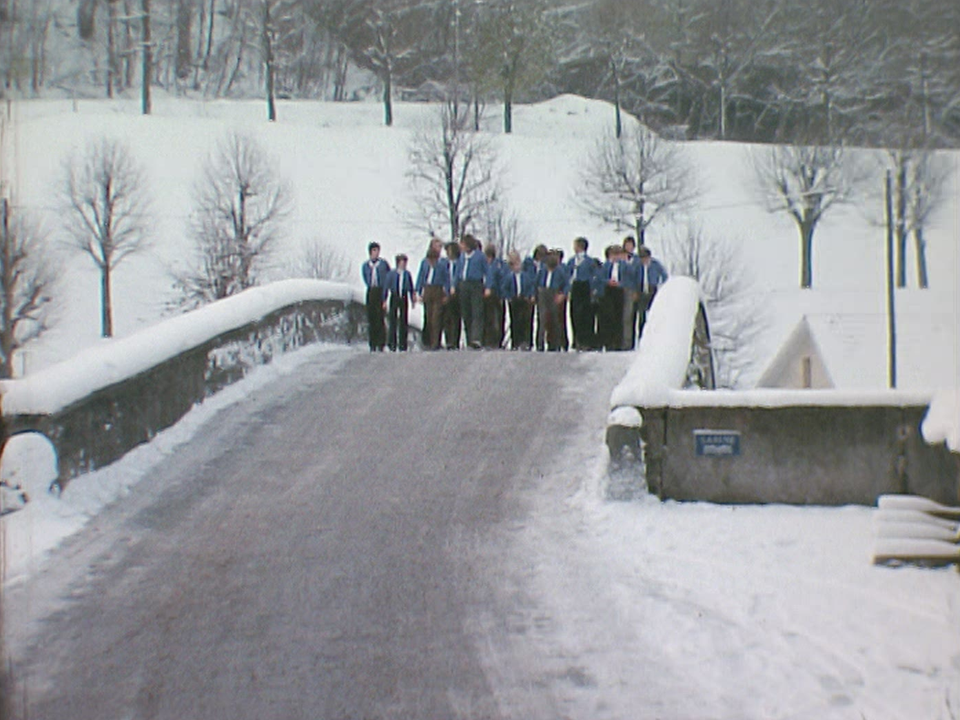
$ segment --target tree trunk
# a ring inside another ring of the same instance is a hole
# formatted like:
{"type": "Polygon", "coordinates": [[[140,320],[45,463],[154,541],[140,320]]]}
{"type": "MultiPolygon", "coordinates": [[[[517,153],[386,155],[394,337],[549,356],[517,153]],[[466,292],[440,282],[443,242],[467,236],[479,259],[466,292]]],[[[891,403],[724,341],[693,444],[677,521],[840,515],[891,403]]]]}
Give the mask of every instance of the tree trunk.
{"type": "Polygon", "coordinates": [[[115,75],[117,72],[117,58],[115,34],[116,28],[116,0],[108,0],[107,43],[107,55],[106,84],[105,89],[107,98],[112,99],[115,81],[115,75]]]}
{"type": "Polygon", "coordinates": [[[113,337],[112,303],[111,278],[111,268],[108,260],[101,267],[101,333],[102,337],[107,338],[113,337]]]}
{"type": "Polygon", "coordinates": [[[614,98],[615,120],[615,135],[617,139],[621,139],[622,133],[621,92],[620,76],[615,61],[611,58],[611,68],[614,85],[614,98]]]}
{"type": "Polygon", "coordinates": [[[268,111],[268,121],[272,122],[276,121],[276,110],[274,90],[274,70],[273,53],[271,33],[270,0],[263,0],[262,35],[262,48],[264,59],[266,95],[268,111]]]}
{"type": "Polygon", "coordinates": [[[392,71],[390,67],[387,67],[385,73],[383,84],[383,97],[385,124],[388,127],[392,127],[393,121],[392,92],[392,71]]]}
{"type": "Polygon", "coordinates": [[[920,289],[928,289],[929,283],[926,258],[926,243],[922,227],[917,227],[914,231],[915,248],[917,261],[918,283],[920,289]]]}
{"type": "Polygon", "coordinates": [[[151,93],[152,71],[153,73],[151,38],[151,13],[150,0],[141,0],[142,18],[142,91],[141,96],[142,114],[149,115],[152,109],[151,93]]]}
{"type": "Polygon", "coordinates": [[[190,74],[191,58],[191,41],[193,14],[193,0],[178,0],[176,16],[177,33],[176,52],[176,78],[180,81],[186,81],[190,74]]]}
{"type": "Polygon", "coordinates": [[[2,254],[0,257],[3,288],[2,326],[0,329],[0,352],[3,356],[0,368],[0,378],[8,379],[13,377],[13,358],[14,332],[13,310],[14,304],[14,270],[12,263],[9,229],[9,208],[8,201],[4,197],[0,211],[2,218],[2,238],[0,238],[2,254]]]}
{"type": "Polygon", "coordinates": [[[901,157],[896,182],[896,256],[897,288],[903,288],[907,287],[907,279],[906,264],[908,239],[907,220],[906,216],[907,210],[907,169],[908,159],[901,157]]]}
{"type": "Polygon", "coordinates": [[[812,287],[812,278],[813,272],[812,268],[813,256],[813,240],[815,228],[815,224],[812,220],[806,219],[799,226],[801,238],[801,273],[800,286],[804,289],[808,289],[812,287]]]}
{"type": "Polygon", "coordinates": [[[513,93],[512,81],[508,81],[504,90],[504,131],[507,135],[512,133],[513,125],[512,109],[513,93]]]}
{"type": "Polygon", "coordinates": [[[216,13],[215,8],[216,0],[210,0],[209,21],[209,25],[207,31],[206,49],[204,55],[202,67],[205,72],[208,68],[210,59],[212,52],[216,13]]]}

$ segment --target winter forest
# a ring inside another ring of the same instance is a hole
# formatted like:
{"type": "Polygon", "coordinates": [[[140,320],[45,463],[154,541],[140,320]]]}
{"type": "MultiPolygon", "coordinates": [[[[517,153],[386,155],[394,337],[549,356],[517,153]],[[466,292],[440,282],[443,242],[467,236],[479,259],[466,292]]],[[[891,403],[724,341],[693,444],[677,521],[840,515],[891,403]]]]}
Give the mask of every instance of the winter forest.
{"type": "Polygon", "coordinates": [[[110,97],[139,94],[144,67],[154,86],[172,94],[208,98],[267,98],[274,116],[273,97],[345,101],[378,97],[384,101],[386,124],[392,123],[392,101],[455,98],[479,110],[486,104],[503,105],[504,131],[511,132],[511,103],[539,101],[564,92],[611,101],[666,137],[897,147],[956,147],[960,142],[960,4],[951,0],[677,0],[26,0],[3,0],[0,9],[3,94],[13,97],[110,97]]]}

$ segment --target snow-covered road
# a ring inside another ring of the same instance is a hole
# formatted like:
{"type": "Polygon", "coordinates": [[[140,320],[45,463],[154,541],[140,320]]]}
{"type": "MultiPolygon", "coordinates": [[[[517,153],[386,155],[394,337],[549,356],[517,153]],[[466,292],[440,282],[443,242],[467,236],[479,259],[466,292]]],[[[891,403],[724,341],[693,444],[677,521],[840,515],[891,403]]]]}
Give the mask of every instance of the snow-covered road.
{"type": "Polygon", "coordinates": [[[388,719],[508,718],[512,720],[759,719],[955,720],[960,714],[960,578],[953,570],[879,569],[869,565],[872,511],[867,508],[740,507],[603,500],[603,432],[610,391],[625,371],[629,356],[490,353],[419,353],[402,356],[322,353],[269,383],[256,384],[193,431],[192,441],[154,466],[123,500],[101,513],[38,568],[7,589],[3,603],[21,718],[221,718],[388,719]]]}
{"type": "MultiPolygon", "coordinates": [[[[510,564],[511,537],[529,521],[529,495],[579,431],[595,436],[603,424],[605,399],[624,370],[623,359],[502,353],[414,354],[405,357],[356,354],[331,379],[311,382],[311,364],[252,395],[209,421],[190,443],[140,482],[129,497],[109,508],[55,553],[37,576],[9,591],[5,598],[14,677],[30,718],[477,718],[555,716],[551,711],[529,714],[526,697],[504,701],[486,667],[485,645],[512,631],[500,586],[501,568],[510,564]],[[481,631],[476,620],[494,610],[500,626],[481,631]],[[589,395],[564,391],[580,377],[589,395]],[[600,398],[586,413],[585,400],[600,398]]],[[[529,696],[550,709],[549,694],[531,687],[529,696]]],[[[514,674],[503,662],[496,671],[514,674]]]]}

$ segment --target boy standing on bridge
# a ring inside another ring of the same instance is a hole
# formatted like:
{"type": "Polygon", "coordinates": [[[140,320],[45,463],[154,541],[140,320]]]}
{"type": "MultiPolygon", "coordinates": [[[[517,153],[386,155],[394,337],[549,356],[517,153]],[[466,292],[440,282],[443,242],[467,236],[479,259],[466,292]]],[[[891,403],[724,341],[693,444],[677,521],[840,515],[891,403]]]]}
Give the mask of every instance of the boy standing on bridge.
{"type": "Polygon", "coordinates": [[[488,269],[486,258],[479,248],[479,242],[474,236],[467,234],[460,240],[461,254],[455,268],[452,293],[458,297],[467,343],[470,348],[477,349],[481,347],[483,335],[483,291],[488,269]]]}
{"type": "Polygon", "coordinates": [[[523,269],[519,253],[512,251],[508,254],[510,268],[503,275],[501,282],[501,295],[507,302],[510,312],[510,326],[511,346],[512,350],[530,350],[532,339],[532,322],[536,293],[536,279],[533,274],[523,269]]]}
{"type": "Polygon", "coordinates": [[[560,255],[555,251],[549,251],[537,280],[537,302],[539,319],[544,331],[545,346],[548,351],[558,351],[562,349],[564,334],[560,324],[566,322],[565,305],[569,282],[566,269],[560,262],[560,255]]]}
{"type": "Polygon", "coordinates": [[[578,350],[589,350],[595,348],[595,319],[593,305],[593,290],[595,283],[595,277],[599,269],[598,262],[587,254],[589,243],[585,237],[577,237],[573,244],[575,254],[567,263],[567,269],[570,276],[570,317],[572,326],[574,347],[578,350]]]}
{"type": "Polygon", "coordinates": [[[424,310],[424,322],[423,345],[426,349],[435,350],[440,349],[441,336],[443,328],[443,317],[444,305],[447,301],[450,280],[448,263],[441,261],[439,251],[432,242],[425,259],[421,263],[415,288],[416,292],[423,300],[424,310]]]}
{"type": "Polygon", "coordinates": [[[391,351],[406,351],[408,335],[408,316],[411,303],[416,304],[416,298],[412,275],[407,269],[408,257],[404,254],[398,254],[395,259],[396,263],[396,269],[389,272],[386,281],[386,287],[388,306],[388,346],[391,351]]]}
{"type": "Polygon", "coordinates": [[[386,285],[387,274],[390,269],[389,264],[380,257],[380,244],[372,241],[368,246],[369,259],[361,267],[361,272],[366,288],[366,304],[370,351],[383,351],[386,344],[386,330],[384,320],[386,285]]]}
{"type": "Polygon", "coordinates": [[[657,259],[653,258],[651,252],[647,246],[641,246],[638,251],[639,263],[637,267],[638,310],[639,320],[637,339],[641,337],[646,320],[646,316],[655,295],[660,285],[666,281],[668,276],[664,267],[657,259]]]}

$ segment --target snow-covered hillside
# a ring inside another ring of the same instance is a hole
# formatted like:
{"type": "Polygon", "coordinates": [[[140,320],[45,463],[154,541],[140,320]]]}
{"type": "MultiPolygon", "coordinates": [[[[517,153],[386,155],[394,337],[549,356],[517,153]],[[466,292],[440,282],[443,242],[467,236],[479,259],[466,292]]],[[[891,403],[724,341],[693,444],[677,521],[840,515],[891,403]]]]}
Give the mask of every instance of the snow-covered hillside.
{"type": "MultiPolygon", "coordinates": [[[[63,157],[106,134],[126,141],[146,168],[154,201],[151,208],[152,252],[128,260],[115,275],[116,329],[121,337],[159,320],[174,297],[169,269],[189,257],[191,245],[187,232],[192,186],[202,159],[228,130],[239,129],[259,139],[292,185],[296,206],[274,260],[273,279],[284,276],[284,267],[303,244],[317,237],[343,250],[356,262],[363,258],[367,241],[380,240],[388,257],[399,251],[420,258],[428,229],[410,224],[414,210],[406,177],[408,145],[421,123],[436,122],[436,105],[400,104],[393,129],[382,126],[382,108],[376,103],[281,102],[278,123],[267,123],[262,102],[176,100],[159,96],[151,117],[139,116],[136,101],[24,101],[15,105],[14,191],[17,205],[41,216],[53,239],[62,235],[56,192],[63,157]]],[[[748,159],[751,148],[739,144],[703,142],[683,146],[696,167],[705,193],[695,210],[653,227],[648,240],[656,255],[676,224],[696,223],[707,235],[741,243],[768,312],[769,327],[755,352],[763,364],[804,313],[856,312],[876,317],[883,313],[884,233],[869,220],[879,215],[882,174],[877,170],[877,196],[827,216],[816,233],[814,256],[814,292],[798,291],[798,238],[791,219],[766,213],[758,203],[748,159]]],[[[499,152],[509,206],[522,220],[522,246],[541,243],[568,248],[576,235],[587,235],[597,250],[623,234],[588,217],[575,201],[583,158],[613,123],[612,107],[602,102],[564,96],[538,105],[517,107],[514,135],[497,134],[500,120],[494,107],[488,111],[487,126],[499,152]]],[[[960,154],[949,155],[955,169],[945,205],[928,231],[931,290],[898,293],[905,324],[911,315],[938,318],[937,346],[927,349],[928,339],[905,333],[909,344],[925,350],[901,361],[904,387],[951,385],[960,373],[960,327],[958,184],[960,154]]],[[[64,265],[57,324],[16,363],[31,373],[98,341],[98,281],[89,259],[72,255],[64,265]]],[[[885,357],[876,357],[877,377],[882,378],[885,357]]]]}

